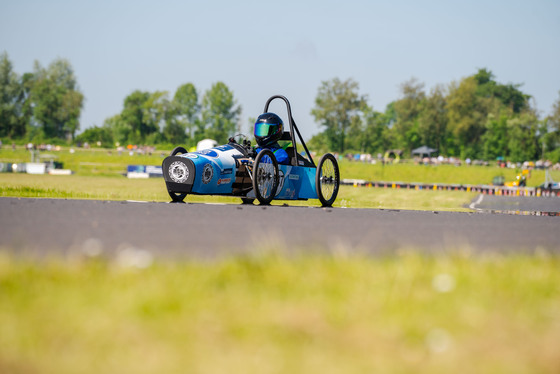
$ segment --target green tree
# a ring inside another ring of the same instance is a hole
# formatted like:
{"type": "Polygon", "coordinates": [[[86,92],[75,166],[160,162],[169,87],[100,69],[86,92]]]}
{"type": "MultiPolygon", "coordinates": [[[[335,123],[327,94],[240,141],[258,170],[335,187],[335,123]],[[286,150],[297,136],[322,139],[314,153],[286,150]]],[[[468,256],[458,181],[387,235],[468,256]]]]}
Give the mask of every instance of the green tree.
{"type": "Polygon", "coordinates": [[[493,114],[489,114],[485,127],[486,127],[485,132],[481,138],[483,153],[483,158],[487,160],[495,160],[499,157],[505,157],[508,153],[508,127],[507,123],[508,117],[504,114],[500,115],[497,119],[493,114]]]}
{"type": "Polygon", "coordinates": [[[437,149],[442,153],[446,153],[447,124],[448,120],[447,115],[447,106],[446,93],[444,87],[439,85],[432,89],[430,94],[426,99],[419,116],[419,133],[421,141],[424,144],[437,149]]]}
{"type": "Polygon", "coordinates": [[[496,98],[504,106],[510,109],[514,113],[520,113],[530,108],[529,99],[532,97],[523,93],[519,90],[520,84],[510,84],[504,85],[499,83],[494,80],[494,76],[492,72],[486,69],[480,69],[473,77],[477,83],[477,92],[479,96],[490,99],[491,98],[496,98]]]}
{"type": "Polygon", "coordinates": [[[172,109],[171,110],[172,105],[168,97],[168,91],[157,91],[150,94],[147,101],[145,102],[143,107],[144,113],[144,121],[147,125],[146,137],[142,140],[152,144],[158,143],[162,141],[164,137],[162,132],[165,127],[165,125],[171,117],[172,109]]]}
{"type": "Polygon", "coordinates": [[[548,117],[549,131],[551,131],[556,132],[560,134],[560,90],[559,93],[559,98],[554,102],[552,110],[552,114],[548,117]]]}
{"type": "Polygon", "coordinates": [[[177,144],[184,143],[187,138],[194,142],[194,134],[197,124],[200,120],[200,106],[198,102],[198,94],[195,87],[191,82],[180,86],[176,91],[171,106],[169,115],[166,121],[166,125],[164,129],[165,138],[169,141],[177,144]]]}
{"type": "Polygon", "coordinates": [[[165,118],[167,109],[169,106],[169,102],[167,98],[167,92],[156,91],[152,93],[136,90],[126,97],[124,101],[124,106],[119,119],[116,123],[118,127],[122,126],[121,120],[129,129],[127,130],[121,129],[121,134],[128,133],[127,141],[135,143],[144,143],[147,141],[152,142],[157,138],[160,133],[160,129],[165,118]]]}
{"type": "Polygon", "coordinates": [[[23,87],[17,74],[13,71],[12,64],[6,52],[0,53],[0,137],[20,138],[25,134],[26,128],[25,118],[22,113],[23,93],[23,87]]]}
{"type": "Polygon", "coordinates": [[[309,150],[313,151],[319,154],[320,153],[325,153],[329,152],[329,147],[327,143],[327,139],[325,134],[324,132],[320,132],[320,133],[313,135],[310,140],[306,142],[307,147],[308,145],[309,150]]]}
{"type": "Polygon", "coordinates": [[[373,153],[383,153],[391,147],[390,139],[387,136],[390,121],[386,114],[375,111],[372,107],[365,106],[363,115],[364,127],[363,134],[361,138],[361,145],[360,149],[362,152],[373,153]]]}
{"type": "Polygon", "coordinates": [[[351,79],[342,82],[339,78],[335,78],[330,81],[323,81],[318,91],[315,101],[315,107],[311,112],[317,122],[325,128],[324,132],[326,136],[328,147],[343,154],[347,148],[347,137],[351,127],[359,126],[360,117],[366,104],[366,97],[358,94],[359,84],[351,79]]]}
{"type": "Polygon", "coordinates": [[[129,143],[129,141],[132,137],[132,128],[127,122],[123,120],[121,114],[118,114],[114,116],[106,119],[103,126],[104,128],[108,129],[108,131],[112,136],[113,141],[122,145],[129,143]]]}
{"type": "Polygon", "coordinates": [[[150,96],[150,92],[144,92],[137,90],[125,97],[123,109],[121,113],[120,118],[126,125],[129,128],[127,141],[134,143],[143,143],[147,135],[156,130],[155,128],[150,128],[148,123],[145,122],[144,107],[150,96]]]}
{"type": "Polygon", "coordinates": [[[75,75],[73,69],[68,61],[64,59],[57,59],[50,64],[47,69],[43,68],[37,61],[35,64],[29,99],[32,105],[34,121],[42,130],[45,137],[50,138],[74,138],[76,132],[79,128],[79,119],[83,105],[83,94],[79,91],[75,75]]]}
{"type": "Polygon", "coordinates": [[[393,130],[397,144],[395,146],[409,151],[421,145],[422,139],[420,133],[420,115],[425,104],[426,98],[424,90],[424,84],[419,82],[414,78],[401,85],[402,98],[394,102],[394,107],[396,118],[393,130]]]}
{"type": "Polygon", "coordinates": [[[22,75],[18,101],[18,111],[21,117],[21,126],[26,128],[23,132],[27,135],[29,135],[30,130],[38,130],[33,124],[33,113],[34,109],[32,100],[31,99],[31,93],[33,86],[35,77],[33,73],[27,72],[22,75]]]}
{"type": "Polygon", "coordinates": [[[544,144],[545,157],[555,162],[560,162],[560,91],[559,94],[559,98],[554,102],[551,115],[548,116],[545,120],[545,128],[543,132],[543,136],[542,141],[544,144]]]}
{"type": "Polygon", "coordinates": [[[82,143],[88,143],[91,145],[98,145],[105,147],[112,146],[113,142],[113,133],[109,127],[101,127],[95,126],[85,130],[85,131],[77,136],[75,140],[82,143]]]}
{"type": "Polygon", "coordinates": [[[226,142],[230,136],[234,135],[238,128],[239,117],[241,113],[241,106],[239,106],[234,98],[233,92],[222,82],[217,82],[206,92],[202,100],[202,120],[199,127],[199,130],[196,135],[196,140],[200,140],[206,137],[211,138],[222,144],[226,142]]]}
{"type": "Polygon", "coordinates": [[[539,145],[538,144],[538,139],[536,135],[538,127],[538,119],[531,113],[526,113],[510,119],[507,122],[509,156],[512,161],[521,162],[528,160],[533,160],[537,158],[539,145]]]}
{"type": "Polygon", "coordinates": [[[447,110],[449,130],[455,139],[456,145],[449,148],[456,148],[451,152],[462,157],[479,158],[481,155],[481,138],[484,133],[486,120],[488,112],[486,108],[485,104],[477,94],[478,83],[473,77],[469,77],[462,80],[459,84],[453,83],[450,85],[449,94],[447,98],[447,110]]]}

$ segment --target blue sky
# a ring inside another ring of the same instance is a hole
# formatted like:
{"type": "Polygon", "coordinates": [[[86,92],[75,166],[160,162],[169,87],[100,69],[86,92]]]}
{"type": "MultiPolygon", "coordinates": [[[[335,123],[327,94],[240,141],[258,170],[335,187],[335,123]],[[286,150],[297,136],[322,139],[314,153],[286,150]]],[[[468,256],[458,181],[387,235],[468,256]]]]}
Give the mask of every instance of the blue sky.
{"type": "MultiPolygon", "coordinates": [[[[521,83],[523,92],[532,95],[542,117],[550,114],[560,90],[560,0],[510,1],[428,1],[304,0],[264,1],[248,0],[226,1],[172,1],[114,0],[78,1],[0,0],[0,51],[6,51],[18,74],[32,71],[35,59],[45,66],[58,57],[67,58],[74,68],[80,88],[86,99],[81,118],[81,129],[102,124],[105,119],[120,112],[125,97],[136,89],[147,91],[167,90],[171,98],[178,86],[191,81],[202,95],[214,82],[222,81],[231,89],[242,108],[242,124],[248,132],[248,118],[259,116],[269,95],[282,94],[290,99],[295,119],[306,138],[320,130],[310,114],[320,83],[337,77],[343,80],[351,78],[359,83],[361,94],[367,95],[374,110],[383,111],[388,103],[400,97],[399,85],[413,77],[424,83],[427,92],[437,84],[447,84],[473,74],[480,68],[489,68],[500,83],[521,83]]],[[[273,107],[282,116],[282,109],[273,107]]]]}

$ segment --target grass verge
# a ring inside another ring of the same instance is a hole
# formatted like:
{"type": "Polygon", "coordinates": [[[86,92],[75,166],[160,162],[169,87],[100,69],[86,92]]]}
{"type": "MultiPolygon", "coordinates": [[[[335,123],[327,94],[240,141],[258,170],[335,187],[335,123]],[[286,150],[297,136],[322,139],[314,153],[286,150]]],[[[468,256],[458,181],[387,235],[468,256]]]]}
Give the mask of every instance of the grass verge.
{"type": "MultiPolygon", "coordinates": [[[[486,166],[418,165],[408,162],[384,165],[380,163],[370,164],[341,160],[339,162],[342,178],[357,179],[363,179],[373,181],[391,181],[429,183],[470,184],[491,184],[493,177],[503,175],[506,181],[514,181],[520,170],[516,169],[499,168],[495,166],[486,166]]],[[[119,154],[116,150],[104,149],[87,149],[76,148],[72,154],[67,148],[63,148],[60,152],[43,152],[43,157],[47,153],[55,157],[59,161],[64,163],[64,167],[71,170],[79,176],[112,176],[119,177],[126,172],[127,165],[161,165],[164,158],[168,155],[170,151],[157,151],[151,155],[130,155],[126,152],[119,154]]],[[[20,148],[13,151],[10,147],[0,148],[0,162],[31,162],[31,153],[20,148]]],[[[545,182],[545,172],[541,170],[533,170],[527,182],[529,187],[535,187],[545,182]]],[[[551,177],[555,180],[560,180],[560,171],[551,171],[551,177]]]]}
{"type": "MultiPolygon", "coordinates": [[[[356,162],[342,161],[340,164],[341,174],[344,178],[357,179],[364,179],[370,181],[388,181],[449,184],[480,185],[490,185],[495,176],[503,176],[506,182],[510,182],[516,180],[516,176],[521,170],[515,169],[500,168],[496,166],[464,166],[442,165],[417,165],[410,163],[402,163],[389,165],[375,164],[375,165],[356,162]]],[[[531,171],[531,175],[527,182],[527,187],[535,187],[540,185],[545,182],[545,171],[536,169],[531,171]]],[[[560,171],[553,169],[550,173],[553,180],[560,180],[560,171]]]]}
{"type": "Polygon", "coordinates": [[[143,269],[126,267],[119,259],[88,258],[50,259],[40,263],[0,253],[0,372],[7,373],[176,373],[398,373],[557,373],[560,366],[560,352],[557,348],[560,334],[560,258],[546,254],[501,256],[493,254],[471,256],[468,252],[424,256],[408,251],[389,257],[335,256],[310,254],[288,257],[267,253],[203,262],[156,262],[143,269]]]}
{"type": "MultiPolygon", "coordinates": [[[[0,196],[11,197],[35,197],[77,199],[121,200],[164,201],[170,201],[163,179],[156,178],[148,179],[129,179],[122,177],[84,176],[75,175],[68,176],[33,175],[4,173],[0,175],[0,196]]],[[[335,207],[431,210],[468,211],[465,207],[477,194],[458,191],[432,191],[424,190],[420,191],[341,186],[338,197],[334,205],[335,207]]],[[[230,197],[189,195],[185,201],[190,202],[240,203],[240,199],[230,197]]],[[[297,206],[320,206],[317,199],[305,201],[274,201],[275,205],[287,204],[297,206]]]]}

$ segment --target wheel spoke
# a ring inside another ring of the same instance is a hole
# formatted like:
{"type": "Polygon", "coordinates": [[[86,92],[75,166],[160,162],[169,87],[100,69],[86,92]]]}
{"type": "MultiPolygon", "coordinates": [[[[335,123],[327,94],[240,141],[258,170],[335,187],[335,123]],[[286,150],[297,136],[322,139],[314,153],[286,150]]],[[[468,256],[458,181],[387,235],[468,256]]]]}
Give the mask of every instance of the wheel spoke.
{"type": "Polygon", "coordinates": [[[329,200],[332,196],[336,187],[335,184],[335,174],[334,165],[328,159],[323,165],[321,169],[321,190],[326,200],[329,200]]]}
{"type": "Polygon", "coordinates": [[[274,182],[274,168],[272,163],[263,162],[259,167],[258,173],[258,177],[257,181],[261,187],[262,194],[264,198],[269,198],[274,182]]]}
{"type": "Polygon", "coordinates": [[[268,205],[275,195],[278,184],[278,177],[279,173],[277,163],[273,153],[269,150],[263,150],[258,154],[253,166],[254,170],[253,187],[257,198],[261,204],[268,205]]]}

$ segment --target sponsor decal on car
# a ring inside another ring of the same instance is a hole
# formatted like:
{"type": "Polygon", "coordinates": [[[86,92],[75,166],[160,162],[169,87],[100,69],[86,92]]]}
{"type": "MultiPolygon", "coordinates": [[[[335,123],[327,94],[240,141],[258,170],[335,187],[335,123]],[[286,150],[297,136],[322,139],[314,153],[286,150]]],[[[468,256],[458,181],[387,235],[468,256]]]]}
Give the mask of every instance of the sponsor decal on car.
{"type": "Polygon", "coordinates": [[[198,154],[210,157],[216,158],[218,157],[218,153],[215,151],[211,149],[207,149],[209,150],[202,150],[197,152],[198,154]]]}
{"type": "Polygon", "coordinates": [[[199,157],[197,154],[189,153],[185,155],[182,157],[192,158],[190,159],[195,159],[199,157]]]}
{"type": "Polygon", "coordinates": [[[231,182],[231,178],[221,178],[223,179],[219,179],[217,182],[218,185],[229,184],[231,182]]]}
{"type": "Polygon", "coordinates": [[[204,167],[202,175],[202,181],[204,184],[208,184],[211,180],[213,176],[213,169],[211,165],[210,164],[206,164],[204,167]]]}
{"type": "Polygon", "coordinates": [[[299,175],[297,174],[289,174],[288,178],[291,180],[299,180],[299,175]]]}
{"type": "Polygon", "coordinates": [[[226,168],[221,171],[221,175],[223,176],[224,175],[229,175],[233,174],[233,168],[226,168]]]}
{"type": "Polygon", "coordinates": [[[294,189],[287,188],[285,192],[287,197],[291,199],[294,198],[295,198],[296,190],[294,189]]]}

